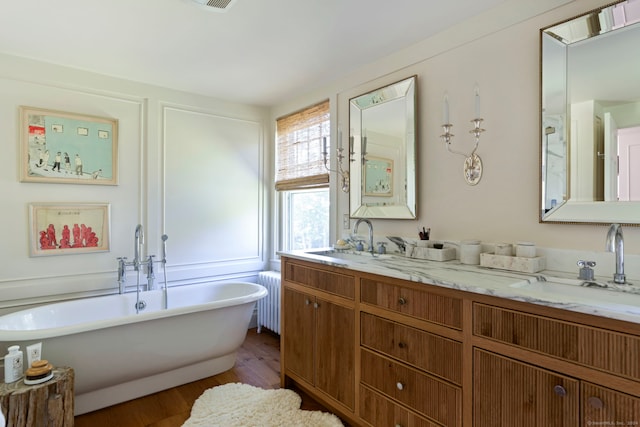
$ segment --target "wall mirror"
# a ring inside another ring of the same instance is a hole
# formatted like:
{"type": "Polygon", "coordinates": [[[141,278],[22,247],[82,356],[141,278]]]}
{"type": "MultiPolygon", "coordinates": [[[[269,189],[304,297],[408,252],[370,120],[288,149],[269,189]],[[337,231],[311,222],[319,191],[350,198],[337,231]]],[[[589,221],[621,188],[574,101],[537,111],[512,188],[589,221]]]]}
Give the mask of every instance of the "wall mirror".
{"type": "Polygon", "coordinates": [[[640,78],[640,54],[637,47],[640,42],[640,0],[626,0],[598,9],[541,30],[541,155],[540,222],[579,223],[609,223],[640,224],[640,78]]]}
{"type": "Polygon", "coordinates": [[[349,143],[353,161],[350,162],[350,217],[359,218],[415,219],[416,213],[416,75],[403,80],[350,99],[349,108],[349,143]]]}

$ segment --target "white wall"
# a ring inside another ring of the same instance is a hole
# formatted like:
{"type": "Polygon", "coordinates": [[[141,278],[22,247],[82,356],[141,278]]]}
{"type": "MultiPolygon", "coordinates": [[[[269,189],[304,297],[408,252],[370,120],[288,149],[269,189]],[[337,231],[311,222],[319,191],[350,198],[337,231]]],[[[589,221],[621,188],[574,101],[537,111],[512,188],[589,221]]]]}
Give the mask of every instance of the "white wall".
{"type": "MultiPolygon", "coordinates": [[[[540,112],[539,29],[609,3],[601,0],[559,1],[537,1],[512,0],[485,14],[389,57],[361,69],[329,86],[315,90],[274,108],[274,117],[328,97],[337,97],[337,121],[333,126],[348,123],[348,102],[350,98],[414,74],[418,75],[418,220],[373,220],[375,235],[417,236],[417,226],[431,227],[433,239],[480,239],[485,242],[515,241],[522,240],[533,241],[541,247],[604,251],[607,228],[602,226],[546,224],[538,223],[539,200],[540,112]],[[484,162],[484,174],[478,186],[467,186],[462,175],[463,158],[449,153],[439,136],[442,132],[442,101],[445,90],[449,95],[454,149],[469,151],[474,139],[469,133],[474,112],[473,90],[477,82],[480,89],[484,132],[481,137],[478,153],[484,162]]],[[[349,230],[342,230],[342,215],[348,212],[348,197],[340,192],[333,214],[337,224],[336,239],[349,230]]],[[[638,228],[624,227],[626,253],[640,253],[640,232],[638,228]]]]}
{"type": "MultiPolygon", "coordinates": [[[[117,256],[133,257],[135,226],[139,223],[144,226],[147,254],[161,255],[161,235],[167,233],[168,277],[172,285],[211,279],[250,279],[265,266],[265,210],[266,178],[269,173],[264,154],[269,128],[266,110],[222,101],[8,56],[0,56],[0,118],[0,139],[3,145],[3,166],[0,170],[0,192],[3,204],[0,217],[0,309],[49,300],[116,291],[117,256]],[[119,184],[114,186],[19,182],[19,105],[116,118],[119,124],[119,184]],[[109,252],[30,257],[28,242],[28,204],[39,202],[98,202],[111,204],[111,246],[109,252]]],[[[162,268],[156,267],[156,281],[163,282],[162,268]]],[[[136,281],[133,273],[129,273],[128,286],[134,285],[136,281]]]]}

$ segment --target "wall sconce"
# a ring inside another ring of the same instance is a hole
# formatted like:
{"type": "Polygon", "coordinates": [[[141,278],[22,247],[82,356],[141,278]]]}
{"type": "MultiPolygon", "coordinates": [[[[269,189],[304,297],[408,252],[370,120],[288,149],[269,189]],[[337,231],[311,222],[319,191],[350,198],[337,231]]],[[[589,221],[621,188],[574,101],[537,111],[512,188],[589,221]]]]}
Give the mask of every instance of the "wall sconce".
{"type": "Polygon", "coordinates": [[[463,171],[465,180],[469,185],[476,185],[481,180],[483,169],[482,160],[476,153],[479,144],[480,134],[486,130],[481,128],[481,126],[483,120],[480,116],[480,103],[479,88],[476,84],[475,91],[475,117],[471,122],[474,128],[468,132],[475,135],[475,142],[473,150],[469,154],[455,150],[451,148],[451,140],[454,135],[451,132],[452,125],[449,119],[449,101],[446,92],[443,101],[443,126],[444,134],[440,136],[444,140],[447,150],[452,153],[460,155],[464,157],[463,171]]]}
{"type": "MultiPolygon", "coordinates": [[[[342,135],[340,130],[338,130],[338,146],[336,150],[337,156],[337,170],[331,170],[327,164],[328,157],[326,137],[323,137],[323,150],[322,154],[325,168],[330,172],[335,172],[341,177],[341,188],[343,192],[348,193],[350,189],[350,180],[349,171],[343,169],[342,162],[345,157],[343,154],[342,139],[342,135]]],[[[353,162],[353,137],[350,137],[350,154],[349,159],[353,162]]]]}

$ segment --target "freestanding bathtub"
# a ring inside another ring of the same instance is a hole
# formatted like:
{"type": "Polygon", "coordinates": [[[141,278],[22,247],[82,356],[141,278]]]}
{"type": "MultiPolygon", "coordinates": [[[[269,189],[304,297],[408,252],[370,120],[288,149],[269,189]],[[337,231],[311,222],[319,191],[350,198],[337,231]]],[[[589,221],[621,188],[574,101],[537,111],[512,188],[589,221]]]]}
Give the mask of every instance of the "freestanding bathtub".
{"type": "Polygon", "coordinates": [[[42,357],[56,366],[71,366],[75,372],[75,414],[77,415],[220,373],[233,367],[238,349],[244,341],[256,301],[268,294],[264,287],[254,283],[237,282],[233,283],[210,283],[173,287],[168,289],[168,309],[161,310],[162,290],[143,292],[140,299],[146,302],[146,308],[135,314],[136,293],[97,297],[51,304],[0,316],[0,349],[4,354],[8,346],[18,344],[24,352],[26,345],[42,342],[42,357]]]}

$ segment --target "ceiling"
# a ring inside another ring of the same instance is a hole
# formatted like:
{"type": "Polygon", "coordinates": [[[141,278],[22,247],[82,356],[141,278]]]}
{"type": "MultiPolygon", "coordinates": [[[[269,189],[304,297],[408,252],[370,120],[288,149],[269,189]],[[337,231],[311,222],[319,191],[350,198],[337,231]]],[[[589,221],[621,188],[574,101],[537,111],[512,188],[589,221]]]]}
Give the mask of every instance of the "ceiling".
{"type": "Polygon", "coordinates": [[[236,0],[223,10],[197,4],[192,0],[20,0],[4,3],[0,17],[0,52],[62,65],[126,79],[242,103],[266,106],[275,105],[300,94],[328,84],[338,78],[498,5],[507,0],[270,0],[236,0]]]}

